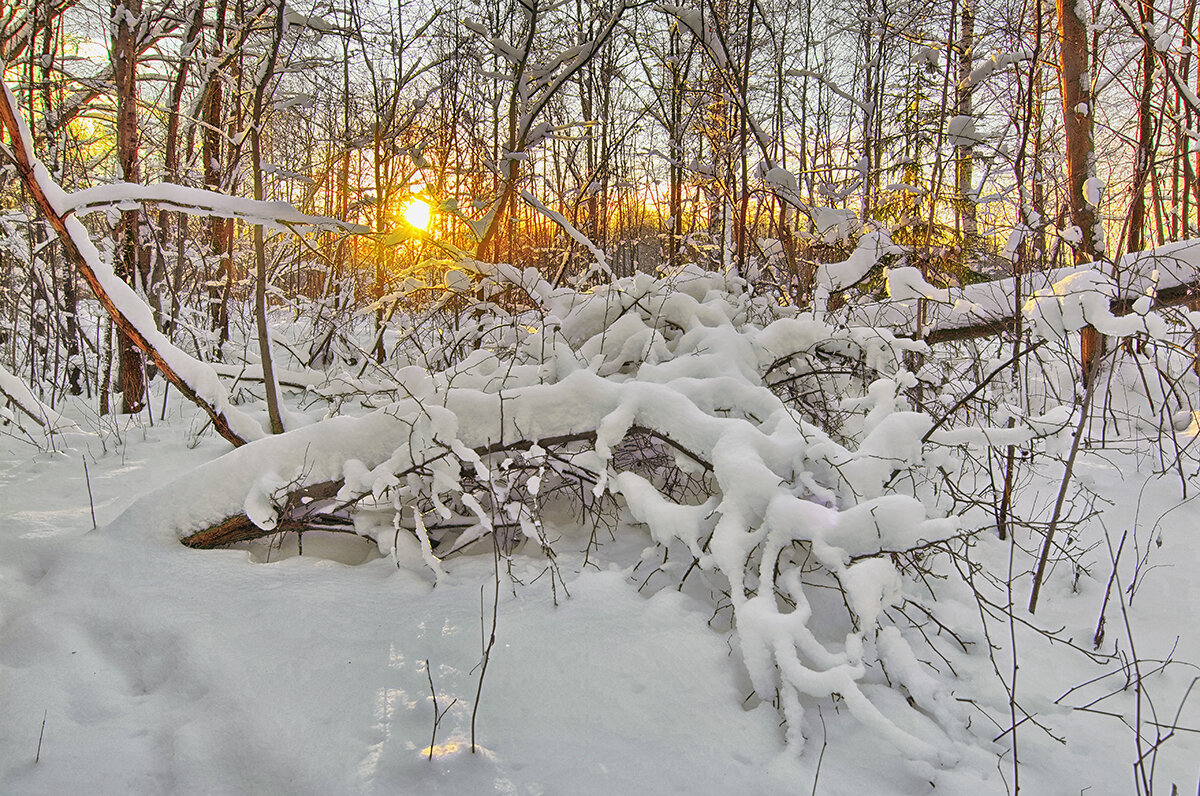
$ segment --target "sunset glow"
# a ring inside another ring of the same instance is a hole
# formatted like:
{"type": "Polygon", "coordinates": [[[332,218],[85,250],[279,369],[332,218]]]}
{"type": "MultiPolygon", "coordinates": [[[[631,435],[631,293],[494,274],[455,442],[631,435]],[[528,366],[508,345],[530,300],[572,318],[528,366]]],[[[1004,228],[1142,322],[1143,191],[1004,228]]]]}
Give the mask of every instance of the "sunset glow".
{"type": "Polygon", "coordinates": [[[412,198],[404,207],[402,213],[405,223],[414,228],[423,231],[427,231],[432,217],[432,210],[428,203],[418,198],[412,198]]]}

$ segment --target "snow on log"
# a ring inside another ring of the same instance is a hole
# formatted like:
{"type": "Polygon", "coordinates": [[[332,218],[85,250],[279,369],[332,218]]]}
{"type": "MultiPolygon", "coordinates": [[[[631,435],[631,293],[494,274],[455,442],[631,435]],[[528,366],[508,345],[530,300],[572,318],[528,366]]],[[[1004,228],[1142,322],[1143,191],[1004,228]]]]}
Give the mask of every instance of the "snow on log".
{"type": "MultiPolygon", "coordinates": [[[[1041,300],[1052,298],[1073,322],[1084,318],[1084,306],[1088,307],[1085,325],[1092,324],[1104,334],[1119,336],[1143,332],[1158,338],[1161,327],[1157,320],[1122,319],[1144,306],[1149,298],[1151,307],[1159,308],[1190,301],[1200,276],[1200,238],[1169,243],[1151,250],[1125,254],[1116,264],[1092,263],[1034,272],[1021,277],[1020,295],[1040,299],[1015,308],[1016,285],[1013,277],[942,289],[908,282],[887,301],[848,303],[842,312],[845,323],[886,327],[898,335],[913,333],[918,297],[933,298],[935,302],[926,306],[922,335],[931,342],[994,334],[1011,325],[1017,310],[1041,317],[1045,331],[1053,336],[1082,327],[1069,324],[1057,333],[1050,330],[1058,322],[1044,313],[1055,311],[1041,300]]],[[[865,265],[871,261],[857,251],[846,263],[823,265],[821,269],[839,269],[850,278],[860,273],[859,267],[849,268],[850,262],[865,265]]],[[[894,275],[902,269],[890,269],[889,286],[895,282],[894,275]]]]}

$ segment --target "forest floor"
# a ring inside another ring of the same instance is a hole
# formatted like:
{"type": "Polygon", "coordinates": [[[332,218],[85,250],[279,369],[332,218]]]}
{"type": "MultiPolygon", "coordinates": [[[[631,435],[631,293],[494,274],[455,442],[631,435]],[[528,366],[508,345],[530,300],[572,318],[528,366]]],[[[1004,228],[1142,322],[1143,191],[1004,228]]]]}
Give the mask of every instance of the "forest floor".
{"type": "MultiPolygon", "coordinates": [[[[551,581],[543,557],[520,554],[500,563],[496,639],[485,674],[480,670],[497,574],[491,554],[448,558],[438,584],[421,561],[381,557],[368,542],[307,536],[303,556],[294,546],[194,551],[126,509],[135,499],[174,481],[229,448],[210,433],[195,441],[196,413],[172,400],[165,421],[88,419],[77,405],[68,410],[85,430],[58,435],[51,453],[9,436],[0,442],[0,790],[7,794],[351,794],[355,793],[530,794],[1004,794],[1014,786],[1008,695],[990,657],[975,653],[950,687],[975,706],[969,732],[981,754],[947,767],[909,761],[830,700],[815,703],[806,714],[804,752],[785,749],[778,711],[748,702],[749,684],[724,630],[709,626],[713,608],[671,588],[641,591],[649,568],[634,569],[651,541],[639,528],[555,528],[561,583],[551,581]]],[[[1134,761],[1169,724],[1180,726],[1153,757],[1154,793],[1195,793],[1200,772],[1200,688],[1187,694],[1200,669],[1199,507],[1182,497],[1179,475],[1156,476],[1150,455],[1098,450],[1083,453],[1076,474],[1105,501],[1099,523],[1115,545],[1128,529],[1126,560],[1147,556],[1125,625],[1117,585],[1109,598],[1106,648],[1124,653],[1136,645],[1143,685],[1140,695],[1113,664],[1102,665],[1017,623],[1011,637],[993,637],[998,662],[1017,644],[1017,702],[1032,715],[1016,728],[1020,788],[1030,794],[1136,793],[1134,761]]],[[[1103,535],[1090,544],[1091,571],[1075,581],[1059,572],[1049,581],[1037,621],[1089,651],[1112,566],[1103,535]]],[[[979,543],[980,558],[1002,567],[1010,547],[994,538],[979,543]]],[[[1026,485],[1028,500],[1052,501],[1057,480],[1026,485]]],[[[1012,600],[1025,604],[1028,580],[1017,583],[1012,600]]]]}

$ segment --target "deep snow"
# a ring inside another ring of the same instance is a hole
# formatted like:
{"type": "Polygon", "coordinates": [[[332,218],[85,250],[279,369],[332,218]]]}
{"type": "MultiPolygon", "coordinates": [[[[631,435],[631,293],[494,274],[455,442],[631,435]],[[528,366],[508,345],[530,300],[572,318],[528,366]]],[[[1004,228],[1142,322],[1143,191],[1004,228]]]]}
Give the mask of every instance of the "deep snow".
{"type": "MultiPolygon", "coordinates": [[[[798,758],[784,747],[779,714],[766,703],[750,707],[748,683],[710,606],[668,588],[648,597],[633,569],[651,540],[639,528],[619,528],[582,567],[587,536],[564,527],[555,546],[570,595],[554,597],[538,555],[516,555],[512,580],[502,568],[497,638],[478,709],[478,753],[468,751],[484,624],[489,623],[493,561],[487,554],[451,557],[437,586],[417,555],[398,566],[365,547],[307,539],[304,557],[287,550],[190,551],[163,529],[116,517],[136,498],[228,449],[210,435],[189,449],[187,428],[194,410],[173,404],[166,423],[58,435],[56,454],[7,438],[0,473],[0,782],[5,793],[569,793],[811,793],[841,794],[1005,793],[1013,780],[1007,744],[985,715],[1004,725],[1008,707],[986,656],[973,654],[953,685],[957,698],[977,701],[971,720],[980,755],[950,769],[910,762],[831,702],[807,711],[807,750],[798,758]],[[428,659],[442,710],[455,699],[438,728],[437,757],[425,758],[434,719],[424,660],[428,659]],[[82,464],[87,457],[99,529],[93,532],[82,464]]],[[[1140,657],[1200,661],[1192,616],[1200,605],[1194,532],[1200,518],[1194,500],[1181,503],[1179,479],[1150,477],[1150,459],[1103,450],[1080,459],[1079,477],[1111,501],[1101,518],[1114,541],[1129,528],[1150,558],[1129,615],[1140,657]]],[[[1018,729],[1022,789],[1029,793],[1132,793],[1134,695],[1120,692],[1082,713],[1052,702],[1073,686],[1114,670],[1018,628],[1018,700],[1065,745],[1025,721],[1018,729]]],[[[1072,594],[1072,578],[1058,571],[1049,582],[1038,621],[1089,647],[1109,571],[1099,563],[1072,594]]],[[[1189,728],[1161,746],[1155,792],[1192,791],[1200,774],[1200,734],[1189,728]]],[[[1181,663],[1147,679],[1159,723],[1170,724],[1197,668],[1181,663]]],[[[1073,693],[1064,703],[1081,706],[1124,685],[1119,673],[1073,693]]],[[[1200,728],[1200,694],[1192,694],[1179,715],[1180,726],[1200,728]]],[[[978,550],[993,566],[1006,558],[1008,546],[990,538],[978,550]]],[[[1125,635],[1115,599],[1109,610],[1108,641],[1125,635]]],[[[1049,480],[1028,493],[1045,502],[1055,485],[1049,480]]],[[[974,606],[943,606],[951,617],[974,606]]],[[[1013,596],[1022,604],[1028,579],[1013,596]]]]}

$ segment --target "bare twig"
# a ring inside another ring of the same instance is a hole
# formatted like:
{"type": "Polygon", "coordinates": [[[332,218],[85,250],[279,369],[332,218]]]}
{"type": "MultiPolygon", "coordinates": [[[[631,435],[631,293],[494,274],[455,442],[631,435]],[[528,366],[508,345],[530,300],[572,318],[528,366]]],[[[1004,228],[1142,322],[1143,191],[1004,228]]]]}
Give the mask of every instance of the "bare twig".
{"type": "MultiPolygon", "coordinates": [[[[493,532],[494,586],[493,607],[490,633],[484,647],[481,667],[474,704],[472,705],[471,728],[471,751],[473,755],[477,749],[476,737],[476,722],[483,685],[492,650],[495,644],[498,615],[499,589],[499,541],[493,532]]],[[[483,593],[481,586],[481,610],[482,608],[483,593]]]]}
{"type": "Polygon", "coordinates": [[[83,459],[83,464],[85,476],[85,480],[89,497],[89,506],[91,513],[91,517],[93,525],[93,530],[97,530],[97,523],[94,508],[94,501],[86,458],[86,455],[83,459]]]}
{"type": "Polygon", "coordinates": [[[36,755],[35,756],[35,765],[39,763],[40,759],[40,754],[44,737],[44,733],[48,712],[48,708],[44,713],[43,720],[39,737],[36,755]]]}

